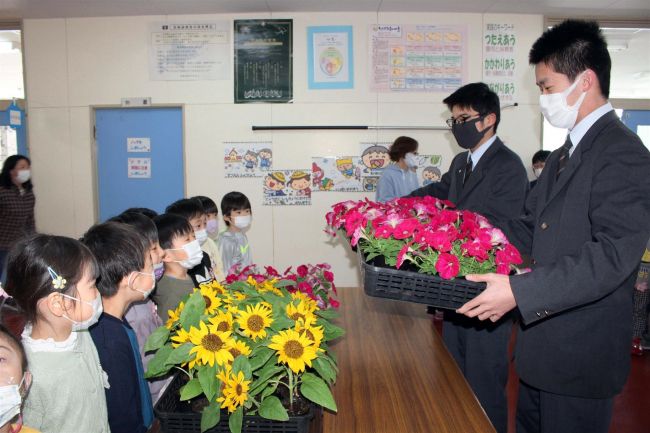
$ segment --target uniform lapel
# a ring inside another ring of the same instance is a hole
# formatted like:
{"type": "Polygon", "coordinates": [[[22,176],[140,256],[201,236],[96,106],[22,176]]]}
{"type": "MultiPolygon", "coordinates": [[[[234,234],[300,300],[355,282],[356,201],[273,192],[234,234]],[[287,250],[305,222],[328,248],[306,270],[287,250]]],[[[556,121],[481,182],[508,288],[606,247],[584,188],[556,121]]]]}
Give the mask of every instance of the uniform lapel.
{"type": "Polygon", "coordinates": [[[497,137],[490,147],[480,159],[473,171],[467,182],[463,187],[462,182],[462,176],[460,176],[461,182],[461,192],[459,195],[459,202],[470,194],[473,189],[481,182],[484,176],[484,169],[490,166],[492,159],[496,153],[503,145],[500,139],[497,137]]]}

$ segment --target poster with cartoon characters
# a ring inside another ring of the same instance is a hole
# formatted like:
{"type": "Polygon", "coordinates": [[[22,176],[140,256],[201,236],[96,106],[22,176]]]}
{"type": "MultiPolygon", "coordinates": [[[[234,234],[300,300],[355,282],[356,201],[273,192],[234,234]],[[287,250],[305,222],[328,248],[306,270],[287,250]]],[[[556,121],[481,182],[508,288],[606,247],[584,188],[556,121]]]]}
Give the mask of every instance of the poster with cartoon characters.
{"type": "Polygon", "coordinates": [[[266,172],[263,179],[263,205],[311,205],[311,188],[312,184],[311,177],[311,173],[307,168],[300,170],[275,170],[266,172]]]}
{"type": "Polygon", "coordinates": [[[312,157],[312,188],[314,192],[319,191],[363,192],[362,179],[361,173],[363,169],[363,165],[359,156],[342,156],[338,157],[312,157]]]}
{"type": "Polygon", "coordinates": [[[388,152],[391,142],[363,142],[360,144],[361,172],[361,177],[362,191],[371,193],[376,191],[376,185],[384,170],[391,162],[388,152]]]}
{"type": "Polygon", "coordinates": [[[271,142],[224,142],[224,167],[225,177],[263,177],[268,171],[272,169],[272,163],[273,155],[271,142]]]}
{"type": "Polygon", "coordinates": [[[418,184],[421,186],[426,186],[432,183],[440,182],[442,175],[441,169],[442,155],[417,155],[418,165],[416,169],[418,184]]]}

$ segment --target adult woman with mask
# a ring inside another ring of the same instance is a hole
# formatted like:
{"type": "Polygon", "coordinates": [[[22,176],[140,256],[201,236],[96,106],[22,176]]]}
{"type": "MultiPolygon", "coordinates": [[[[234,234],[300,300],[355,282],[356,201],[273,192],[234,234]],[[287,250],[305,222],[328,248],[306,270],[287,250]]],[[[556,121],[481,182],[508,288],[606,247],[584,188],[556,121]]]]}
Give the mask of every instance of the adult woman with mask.
{"type": "Polygon", "coordinates": [[[415,170],[418,165],[417,157],[418,143],[415,139],[405,136],[400,136],[394,141],[389,150],[390,159],[394,162],[386,168],[383,173],[377,184],[376,200],[380,202],[385,202],[394,198],[401,197],[407,195],[419,187],[415,170]]]}
{"type": "Polygon", "coordinates": [[[4,272],[6,259],[8,252],[15,243],[25,236],[35,231],[34,214],[35,197],[32,189],[30,165],[30,159],[22,155],[12,155],[5,160],[0,175],[0,280],[4,281],[4,272]]]}

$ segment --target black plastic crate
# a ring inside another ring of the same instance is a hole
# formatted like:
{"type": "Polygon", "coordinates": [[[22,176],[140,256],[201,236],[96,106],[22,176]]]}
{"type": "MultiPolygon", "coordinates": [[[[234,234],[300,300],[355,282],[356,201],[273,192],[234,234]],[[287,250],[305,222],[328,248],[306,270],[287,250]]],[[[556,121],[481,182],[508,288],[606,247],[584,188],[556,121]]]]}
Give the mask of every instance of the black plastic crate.
{"type": "Polygon", "coordinates": [[[450,280],[443,279],[437,276],[423,274],[414,272],[382,267],[376,267],[366,262],[360,257],[360,265],[365,294],[372,296],[424,304],[443,309],[456,309],[482,292],[486,288],[486,283],[474,282],[461,278],[450,280]]]}
{"type": "MultiPolygon", "coordinates": [[[[154,409],[155,414],[161,424],[160,433],[200,433],[201,414],[193,412],[188,402],[179,400],[179,390],[183,384],[180,374],[174,378],[157,403],[154,409]]],[[[300,416],[290,416],[288,421],[279,421],[269,420],[259,416],[253,416],[247,415],[243,417],[242,433],[309,433],[310,423],[313,418],[322,416],[322,411],[320,407],[316,407],[312,404],[308,413],[300,416]]],[[[230,433],[228,422],[228,415],[226,410],[222,410],[219,423],[205,433],[230,433]]]]}

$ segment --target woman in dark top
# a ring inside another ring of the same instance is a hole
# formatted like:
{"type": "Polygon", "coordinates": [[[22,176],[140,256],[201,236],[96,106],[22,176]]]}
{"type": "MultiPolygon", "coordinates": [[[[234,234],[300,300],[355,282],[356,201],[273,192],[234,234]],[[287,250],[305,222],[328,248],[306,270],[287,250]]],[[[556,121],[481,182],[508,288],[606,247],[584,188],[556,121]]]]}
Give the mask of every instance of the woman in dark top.
{"type": "Polygon", "coordinates": [[[12,246],[21,238],[35,231],[34,214],[35,197],[32,190],[31,175],[30,168],[31,164],[30,159],[22,155],[12,155],[5,160],[0,175],[0,279],[4,281],[4,273],[6,257],[12,246]]]}

